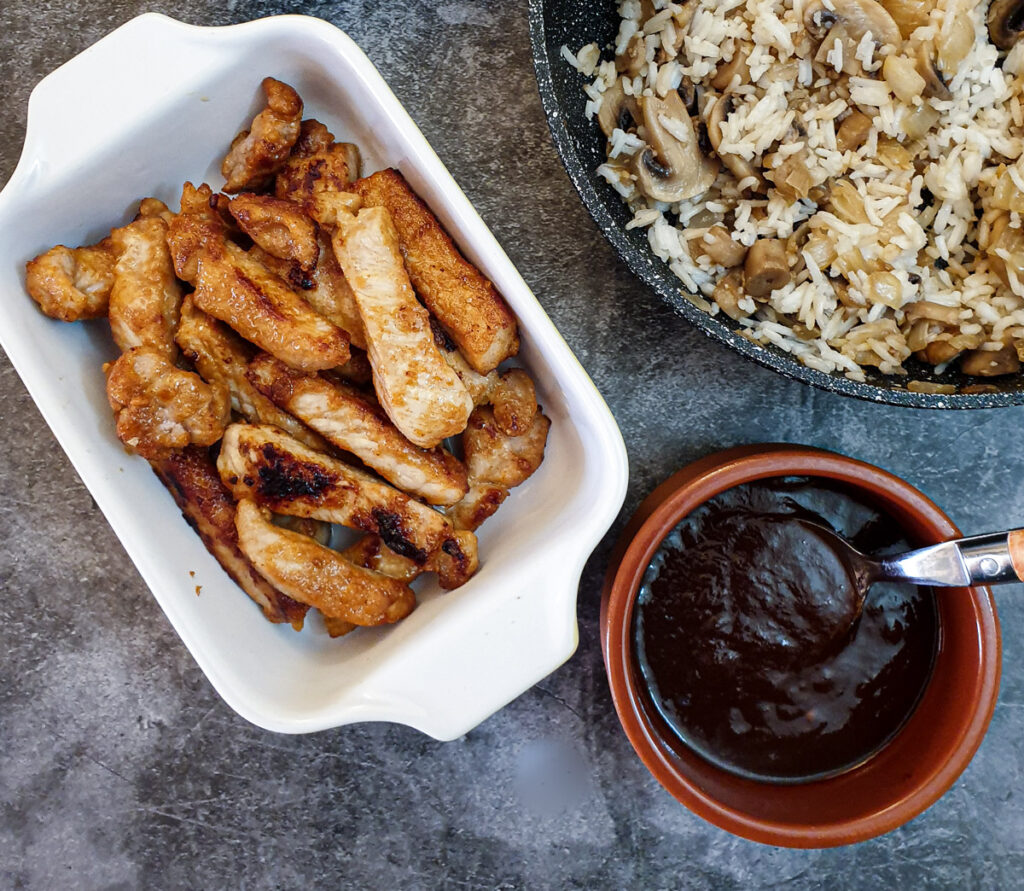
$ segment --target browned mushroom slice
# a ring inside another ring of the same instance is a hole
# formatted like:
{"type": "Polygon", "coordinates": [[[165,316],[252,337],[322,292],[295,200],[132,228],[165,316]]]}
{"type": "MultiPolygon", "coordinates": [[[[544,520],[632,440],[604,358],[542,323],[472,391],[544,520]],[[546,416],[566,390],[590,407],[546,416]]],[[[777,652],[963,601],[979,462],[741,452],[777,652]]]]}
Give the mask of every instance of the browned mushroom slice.
{"type": "Polygon", "coordinates": [[[1016,351],[1012,345],[1007,345],[996,351],[976,350],[966,351],[961,361],[961,369],[964,374],[975,376],[991,377],[1014,374],[1020,371],[1020,361],[1016,351]]]}
{"type": "Polygon", "coordinates": [[[887,45],[900,46],[902,42],[901,32],[893,18],[882,5],[874,0],[835,0],[826,6],[825,0],[811,0],[804,8],[803,19],[805,27],[810,35],[816,39],[824,39],[836,26],[840,26],[855,48],[869,31],[877,46],[887,45]]]}
{"type": "Polygon", "coordinates": [[[991,40],[999,48],[1003,50],[1010,50],[1024,32],[1024,4],[1019,0],[993,0],[988,12],[988,28],[991,40]]]}
{"type": "Polygon", "coordinates": [[[632,168],[637,180],[637,186],[644,195],[658,201],[674,203],[703,193],[714,183],[718,168],[717,161],[702,154],[693,124],[679,94],[674,91],[662,99],[654,96],[645,96],[637,100],[646,133],[648,146],[634,157],[632,168]]]}
{"type": "Polygon", "coordinates": [[[867,115],[857,110],[853,110],[849,116],[842,121],[836,134],[837,149],[842,152],[858,149],[867,139],[872,126],[872,119],[867,115]]]}
{"type": "Polygon", "coordinates": [[[951,99],[952,95],[936,63],[934,47],[930,42],[925,42],[918,45],[914,54],[914,60],[917,73],[923,78],[925,84],[922,95],[928,98],[947,100],[951,99]]]}
{"type": "Polygon", "coordinates": [[[734,50],[732,58],[727,62],[722,62],[716,70],[715,76],[710,83],[714,89],[726,91],[748,82],[750,77],[750,72],[747,63],[747,52],[738,45],[734,50]],[[738,80],[735,84],[733,79],[738,76],[738,80]]]}
{"type": "Polygon", "coordinates": [[[938,365],[948,362],[954,358],[960,353],[959,349],[948,342],[944,340],[937,340],[928,344],[923,351],[923,359],[930,364],[934,365],[938,365]]]}
{"type": "Polygon", "coordinates": [[[718,155],[725,167],[732,172],[739,182],[753,178],[756,182],[756,190],[761,191],[766,187],[762,176],[749,161],[737,155],[721,151],[722,137],[722,124],[731,110],[733,100],[731,94],[725,94],[715,102],[708,114],[707,123],[708,137],[712,147],[718,155]]]}
{"type": "Polygon", "coordinates": [[[712,262],[727,268],[736,267],[743,263],[747,250],[745,246],[734,240],[728,229],[719,223],[708,229],[703,236],[694,240],[691,244],[696,253],[708,256],[712,262]]]}
{"type": "Polygon", "coordinates": [[[911,304],[906,307],[906,321],[911,322],[923,319],[938,322],[944,325],[957,326],[960,321],[959,311],[956,307],[939,304],[923,300],[911,304]]]}
{"type": "Polygon", "coordinates": [[[719,280],[715,287],[712,297],[722,311],[732,319],[737,320],[745,317],[749,314],[740,308],[740,301],[744,298],[743,285],[743,271],[735,268],[719,280]]]}
{"type": "Polygon", "coordinates": [[[935,6],[934,0],[878,0],[890,15],[899,28],[902,37],[907,40],[917,28],[928,25],[931,11],[935,6]]]}
{"type": "Polygon", "coordinates": [[[1009,214],[1004,214],[998,216],[991,226],[988,240],[984,250],[990,268],[1000,279],[1007,288],[1012,288],[1012,279],[1024,280],[1024,231],[1009,226],[1009,214]]]}
{"type": "Polygon", "coordinates": [[[631,78],[639,75],[646,62],[646,43],[642,33],[637,33],[629,40],[625,49],[622,53],[616,56],[615,65],[617,71],[631,78]]]}
{"type": "Polygon", "coordinates": [[[803,150],[787,157],[772,170],[768,174],[771,178],[778,193],[788,201],[793,202],[799,199],[807,198],[816,183],[807,166],[807,159],[803,150]]]}
{"type": "Polygon", "coordinates": [[[615,129],[628,130],[636,125],[636,120],[639,116],[634,97],[626,95],[623,89],[621,80],[617,79],[613,85],[603,94],[600,109],[598,113],[598,122],[603,133],[609,140],[615,129]]]}
{"type": "Polygon", "coordinates": [[[757,240],[748,250],[744,268],[746,293],[755,298],[765,298],[773,291],[785,286],[791,277],[784,242],[780,240],[766,238],[757,240]]]}

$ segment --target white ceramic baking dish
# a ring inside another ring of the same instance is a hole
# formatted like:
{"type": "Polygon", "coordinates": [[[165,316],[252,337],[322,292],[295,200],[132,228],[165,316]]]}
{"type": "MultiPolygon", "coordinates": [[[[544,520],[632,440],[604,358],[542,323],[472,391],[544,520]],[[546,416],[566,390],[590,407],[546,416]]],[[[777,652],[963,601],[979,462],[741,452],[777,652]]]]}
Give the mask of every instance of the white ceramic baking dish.
{"type": "MultiPolygon", "coordinates": [[[[621,436],[604,402],[508,258],[368,59],[343,32],[318,19],[288,15],[224,28],[193,27],[150,13],[124,25],[45,78],[31,95],[25,146],[19,165],[0,198],[0,341],[51,428],[187,648],[227,703],[254,724],[280,732],[307,732],[364,720],[405,723],[439,739],[452,739],[467,731],[566,661],[577,645],[576,592],[583,563],[613,520],[624,498],[628,463],[621,436]],[[307,116],[319,117],[339,137],[360,144],[367,171],[395,165],[434,210],[463,250],[499,288],[519,317],[523,336],[522,362],[537,380],[539,398],[553,423],[545,463],[480,531],[481,570],[467,585],[449,594],[425,583],[419,607],[403,623],[332,640],[317,626],[299,632],[270,624],[209,556],[145,461],[125,454],[114,434],[100,366],[116,355],[105,321],[70,325],[46,319],[24,292],[24,262],[55,243],[91,243],[128,219],[140,197],[154,194],[174,206],[184,179],[222,184],[217,168],[227,145],[260,106],[258,84],[268,74],[295,85],[306,102],[307,116]]],[[[53,591],[52,596],[88,599],[90,591],[53,591]]]]}

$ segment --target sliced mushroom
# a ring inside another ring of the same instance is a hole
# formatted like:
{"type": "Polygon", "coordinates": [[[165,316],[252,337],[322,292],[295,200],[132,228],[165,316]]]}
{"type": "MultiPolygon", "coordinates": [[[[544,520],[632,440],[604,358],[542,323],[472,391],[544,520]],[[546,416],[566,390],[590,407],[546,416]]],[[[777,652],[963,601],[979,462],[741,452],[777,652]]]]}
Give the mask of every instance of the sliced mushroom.
{"type": "Polygon", "coordinates": [[[922,359],[932,365],[939,365],[950,361],[958,355],[961,351],[947,341],[943,340],[936,340],[928,344],[923,351],[922,359]]]}
{"type": "Polygon", "coordinates": [[[724,90],[733,89],[738,85],[743,85],[749,81],[750,73],[746,60],[746,51],[741,47],[736,45],[731,61],[719,64],[714,77],[710,83],[715,90],[724,90]],[[738,74],[740,82],[734,86],[733,81],[738,74]]]}
{"type": "Polygon", "coordinates": [[[948,30],[943,29],[936,40],[937,54],[937,63],[947,78],[952,78],[956,73],[960,64],[969,53],[975,42],[975,32],[972,18],[966,15],[962,15],[954,17],[948,30]]]}
{"type": "Polygon", "coordinates": [[[616,70],[620,73],[632,78],[640,74],[642,69],[646,62],[646,43],[642,33],[637,33],[630,39],[623,53],[616,56],[615,61],[616,70]]]}
{"type": "Polygon", "coordinates": [[[925,85],[922,93],[924,97],[947,101],[953,97],[936,63],[934,47],[930,42],[922,42],[917,47],[914,53],[914,61],[917,72],[924,79],[925,85]]]}
{"type": "Polygon", "coordinates": [[[935,126],[941,116],[940,112],[927,103],[916,106],[904,106],[899,117],[900,125],[907,140],[915,140],[922,137],[935,126]]]}
{"type": "Polygon", "coordinates": [[[722,124],[731,109],[732,99],[731,94],[725,94],[715,102],[707,119],[707,133],[711,145],[723,163],[740,182],[752,176],[758,182],[755,191],[763,191],[765,187],[765,181],[760,172],[756,170],[750,162],[740,156],[721,152],[720,147],[722,140],[722,124]]]}
{"type": "Polygon", "coordinates": [[[991,377],[1018,373],[1020,369],[1020,361],[1016,351],[1012,345],[1007,345],[996,351],[972,350],[965,352],[960,367],[964,374],[975,376],[991,377]]]}
{"type": "Polygon", "coordinates": [[[743,271],[735,268],[718,281],[712,294],[712,298],[722,311],[731,318],[738,321],[750,314],[740,308],[740,301],[744,298],[743,285],[743,271]]]}
{"type": "Polygon", "coordinates": [[[1000,164],[996,169],[996,173],[992,187],[992,192],[983,205],[988,209],[992,208],[1020,213],[1024,212],[1024,193],[1016,185],[1009,173],[1006,165],[1000,164]]]}
{"type": "Polygon", "coordinates": [[[683,46],[685,37],[697,5],[697,2],[688,2],[674,14],[671,23],[671,28],[666,28],[661,34],[661,43],[655,54],[655,60],[659,65],[676,58],[683,46]]]}
{"type": "Polygon", "coordinates": [[[688,113],[692,116],[697,114],[698,110],[698,95],[696,87],[690,79],[683,77],[678,88],[678,92],[688,113]]]}
{"type": "Polygon", "coordinates": [[[993,0],[989,9],[987,21],[991,40],[997,47],[1003,50],[1009,50],[1014,46],[1024,31],[1024,3],[1019,0],[993,0]]]}
{"type": "Polygon", "coordinates": [[[764,238],[756,241],[748,250],[744,266],[745,289],[748,294],[756,299],[765,298],[773,291],[783,287],[789,282],[790,272],[784,242],[778,239],[764,238]]]}
{"type": "Polygon", "coordinates": [[[725,226],[719,224],[710,227],[702,237],[690,242],[696,252],[705,254],[716,264],[729,268],[739,266],[745,259],[747,248],[735,240],[725,226]]]}
{"type": "Polygon", "coordinates": [[[1024,282],[1024,230],[1009,226],[1009,214],[1005,213],[998,216],[991,224],[987,244],[984,250],[990,268],[1000,279],[1007,288],[1012,288],[1012,277],[1024,282]]]}
{"type": "Polygon", "coordinates": [[[882,69],[882,75],[891,90],[901,102],[911,104],[915,98],[922,96],[927,85],[925,78],[916,69],[915,62],[901,54],[890,54],[885,60],[882,69]]]}
{"type": "Polygon", "coordinates": [[[872,118],[858,110],[853,110],[849,116],[841,123],[836,134],[837,147],[842,152],[858,149],[866,141],[872,126],[872,118]]]}
{"type": "Polygon", "coordinates": [[[854,46],[860,43],[866,33],[870,32],[877,46],[885,45],[900,46],[902,42],[901,32],[893,18],[882,5],[874,0],[832,0],[833,9],[829,9],[822,0],[811,0],[804,8],[803,22],[808,33],[816,39],[824,39],[827,33],[837,25],[842,25],[854,46]]]}
{"type": "Polygon", "coordinates": [[[923,319],[939,322],[944,325],[955,326],[960,323],[959,311],[956,307],[948,306],[924,300],[910,304],[906,309],[906,321],[911,322],[923,319]]]}
{"type": "Polygon", "coordinates": [[[672,92],[662,99],[652,96],[641,97],[637,102],[645,131],[648,147],[633,157],[632,169],[637,179],[637,186],[644,195],[655,200],[672,203],[700,194],[708,189],[714,182],[718,168],[717,162],[703,155],[698,146],[698,139],[691,120],[678,93],[672,92]],[[665,121],[669,122],[672,132],[665,125],[665,121]]]}
{"type": "Polygon", "coordinates": [[[807,197],[815,183],[807,165],[806,154],[802,151],[788,156],[772,170],[767,173],[775,185],[775,190],[788,201],[792,202],[807,197]]]}
{"type": "Polygon", "coordinates": [[[823,66],[828,66],[832,65],[829,58],[838,42],[842,48],[842,64],[841,71],[850,76],[858,76],[864,74],[862,63],[857,57],[858,42],[851,37],[843,23],[840,22],[833,26],[819,45],[814,61],[823,66]]]}
{"type": "Polygon", "coordinates": [[[878,0],[891,16],[899,28],[904,39],[909,39],[914,30],[929,24],[931,11],[936,4],[932,0],[878,0]]]}
{"type": "Polygon", "coordinates": [[[848,308],[859,309],[864,308],[864,301],[856,299],[850,289],[849,284],[843,277],[836,277],[831,283],[837,299],[840,304],[848,308]]]}
{"type": "Polygon", "coordinates": [[[603,94],[601,106],[597,116],[599,124],[606,137],[610,139],[615,129],[627,130],[635,125],[636,113],[636,100],[631,96],[627,96],[623,89],[621,80],[617,79],[613,85],[603,94]]]}

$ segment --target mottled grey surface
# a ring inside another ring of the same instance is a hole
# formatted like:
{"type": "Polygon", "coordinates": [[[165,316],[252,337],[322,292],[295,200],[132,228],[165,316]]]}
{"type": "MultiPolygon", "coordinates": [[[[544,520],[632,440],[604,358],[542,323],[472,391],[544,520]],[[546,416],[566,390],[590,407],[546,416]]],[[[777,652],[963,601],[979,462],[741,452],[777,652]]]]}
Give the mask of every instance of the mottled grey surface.
{"type": "MultiPolygon", "coordinates": [[[[909,826],[857,847],[821,852],[785,851],[741,841],[698,820],[661,790],[634,756],[613,715],[596,637],[599,591],[610,541],[590,560],[579,595],[580,649],[567,665],[461,740],[442,745],[400,726],[357,726],[305,737],[276,736],[247,725],[220,701],[169,626],[37,413],[15,372],[0,358],[0,801],[0,887],[410,887],[747,888],[1014,887],[1024,866],[1024,667],[1024,602],[1020,585],[1000,590],[1005,672],[1000,701],[988,736],[971,766],[943,799],[909,826]]],[[[582,208],[552,149],[533,80],[524,4],[471,0],[287,4],[182,0],[147,6],[122,0],[1,0],[0,79],[7,91],[0,115],[0,182],[11,174],[20,148],[28,92],[38,78],[138,12],[156,9],[195,23],[220,24],[281,12],[320,14],[344,28],[365,48],[505,247],[605,396],[623,429],[633,468],[625,512],[672,469],[715,448],[773,439],[825,446],[885,466],[926,490],[969,532],[1024,522],[1020,445],[1024,408],[948,415],[874,406],[788,382],[707,341],[642,289],[618,261],[582,208]]]]}

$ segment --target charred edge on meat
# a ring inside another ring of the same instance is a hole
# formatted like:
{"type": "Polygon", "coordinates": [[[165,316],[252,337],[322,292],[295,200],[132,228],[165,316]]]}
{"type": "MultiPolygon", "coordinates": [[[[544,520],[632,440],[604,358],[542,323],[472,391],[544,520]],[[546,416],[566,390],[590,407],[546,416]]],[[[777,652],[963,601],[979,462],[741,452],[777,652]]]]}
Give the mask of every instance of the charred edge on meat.
{"type": "Polygon", "coordinates": [[[315,464],[298,461],[290,455],[279,451],[273,444],[267,443],[260,448],[266,463],[259,467],[259,478],[256,489],[258,495],[270,501],[291,499],[307,497],[316,498],[335,482],[335,478],[315,464]]]}
{"type": "Polygon", "coordinates": [[[403,524],[401,516],[395,513],[382,508],[374,508],[371,513],[377,527],[377,532],[386,546],[399,555],[412,560],[418,565],[424,564],[428,556],[427,552],[417,546],[410,540],[409,535],[403,524]]]}

